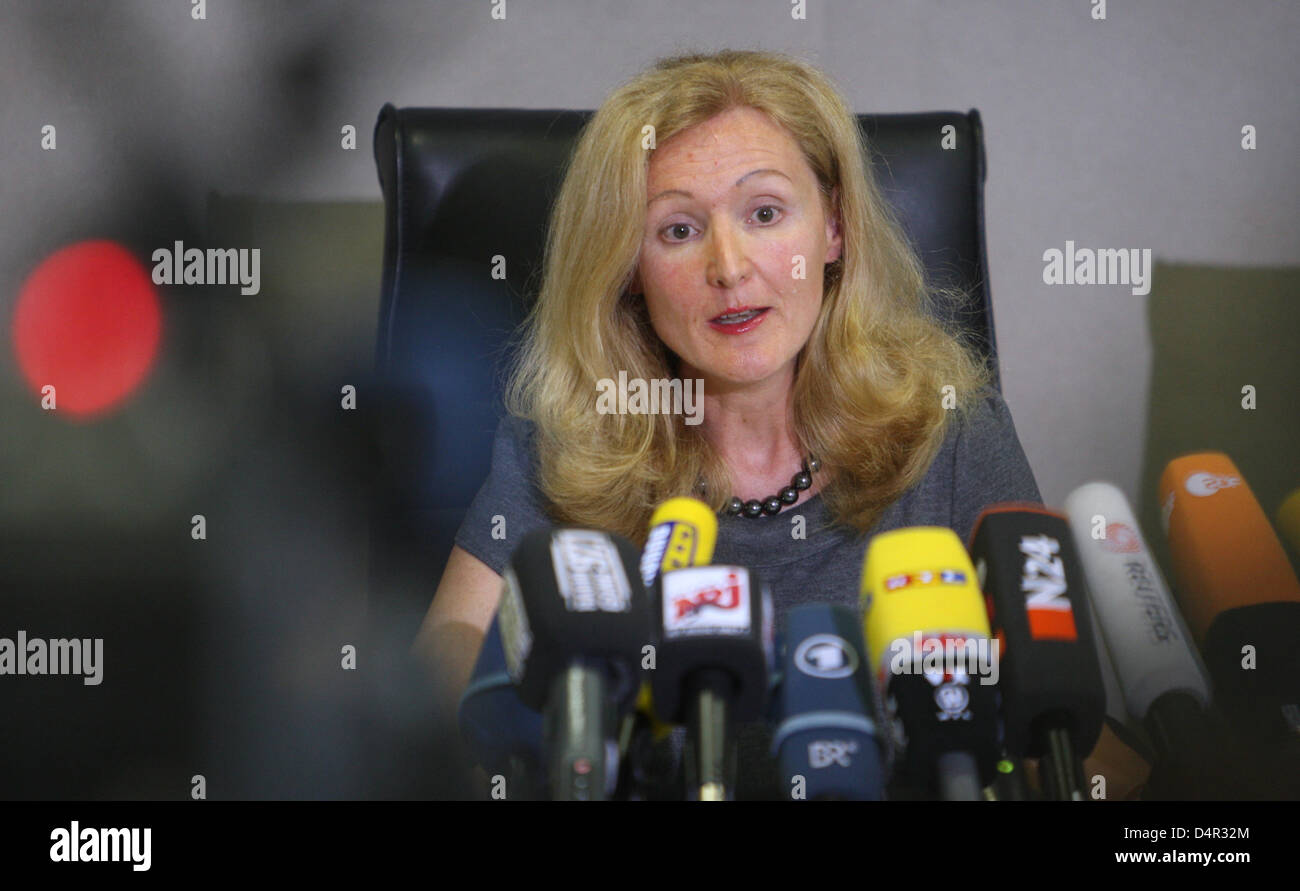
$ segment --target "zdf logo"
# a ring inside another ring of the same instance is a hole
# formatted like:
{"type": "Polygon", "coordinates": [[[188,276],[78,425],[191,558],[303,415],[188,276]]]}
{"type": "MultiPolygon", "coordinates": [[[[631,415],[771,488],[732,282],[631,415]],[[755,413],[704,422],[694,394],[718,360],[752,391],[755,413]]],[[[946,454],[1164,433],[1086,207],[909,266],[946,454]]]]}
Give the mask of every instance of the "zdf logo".
{"type": "Polygon", "coordinates": [[[1185,482],[1185,488],[1190,494],[1200,497],[1207,497],[1213,495],[1220,490],[1235,487],[1241,485],[1241,479],[1236,476],[1203,472],[1190,475],[1185,482]]]}

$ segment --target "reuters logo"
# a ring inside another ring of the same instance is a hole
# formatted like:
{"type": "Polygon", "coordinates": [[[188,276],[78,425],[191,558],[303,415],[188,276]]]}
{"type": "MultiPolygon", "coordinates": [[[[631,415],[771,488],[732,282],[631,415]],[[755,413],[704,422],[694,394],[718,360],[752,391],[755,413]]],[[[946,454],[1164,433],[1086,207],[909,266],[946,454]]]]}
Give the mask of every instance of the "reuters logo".
{"type": "Polygon", "coordinates": [[[1185,488],[1190,494],[1200,497],[1207,497],[1213,495],[1220,490],[1235,487],[1241,485],[1241,479],[1235,476],[1203,472],[1190,475],[1185,482],[1185,488]]]}
{"type": "Polygon", "coordinates": [[[1109,523],[1106,528],[1106,537],[1102,542],[1103,547],[1114,553],[1136,553],[1142,550],[1141,542],[1135,530],[1125,523],[1109,523]]]}

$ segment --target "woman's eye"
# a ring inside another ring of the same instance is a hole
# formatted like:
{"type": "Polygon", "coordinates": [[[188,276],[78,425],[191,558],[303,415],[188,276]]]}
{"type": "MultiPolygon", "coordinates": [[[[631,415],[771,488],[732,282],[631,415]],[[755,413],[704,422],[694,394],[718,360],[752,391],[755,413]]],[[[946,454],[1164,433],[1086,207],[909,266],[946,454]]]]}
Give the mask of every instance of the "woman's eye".
{"type": "MultiPolygon", "coordinates": [[[[670,241],[681,241],[690,236],[689,232],[693,227],[684,223],[677,223],[666,226],[662,231],[668,234],[670,241]]],[[[779,213],[779,208],[774,205],[765,205],[758,208],[754,214],[760,223],[767,224],[774,222],[775,214],[779,213]]]]}

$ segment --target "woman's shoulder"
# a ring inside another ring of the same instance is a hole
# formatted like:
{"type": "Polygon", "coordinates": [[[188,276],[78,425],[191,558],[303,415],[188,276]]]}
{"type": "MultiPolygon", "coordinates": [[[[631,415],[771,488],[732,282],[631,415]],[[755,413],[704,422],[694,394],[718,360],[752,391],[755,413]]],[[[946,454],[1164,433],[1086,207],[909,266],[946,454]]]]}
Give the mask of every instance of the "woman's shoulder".
{"type": "Polygon", "coordinates": [[[513,550],[513,541],[532,529],[549,524],[537,487],[534,454],[532,448],[532,422],[506,413],[498,422],[492,445],[490,470],[464,515],[455,539],[456,543],[500,574],[513,550]],[[509,529],[509,539],[502,533],[509,529]]]}
{"type": "Polygon", "coordinates": [[[1009,406],[1001,393],[996,388],[988,387],[970,398],[949,425],[944,447],[969,457],[975,455],[996,455],[1009,440],[1019,442],[1009,406]]]}
{"type": "Polygon", "coordinates": [[[997,388],[989,386],[981,390],[969,399],[964,417],[965,429],[983,431],[1002,422],[1004,418],[1009,416],[1009,409],[1003,396],[997,388]]]}
{"type": "Polygon", "coordinates": [[[535,422],[526,417],[506,412],[500,417],[497,429],[497,437],[505,436],[518,441],[522,441],[532,436],[536,428],[535,422]]]}
{"type": "Polygon", "coordinates": [[[496,462],[499,456],[525,466],[529,463],[526,459],[533,453],[536,425],[531,419],[507,412],[500,419],[494,435],[493,448],[493,461],[496,462]]]}
{"type": "Polygon", "coordinates": [[[1009,406],[999,391],[990,390],[980,394],[954,440],[953,459],[954,512],[959,523],[968,528],[981,508],[990,503],[1008,501],[1042,502],[1035,477],[1020,440],[1009,406]]]}
{"type": "Polygon", "coordinates": [[[509,497],[526,497],[534,500],[538,497],[535,489],[537,476],[536,425],[529,418],[507,413],[500,417],[493,439],[491,451],[489,483],[509,497]]]}

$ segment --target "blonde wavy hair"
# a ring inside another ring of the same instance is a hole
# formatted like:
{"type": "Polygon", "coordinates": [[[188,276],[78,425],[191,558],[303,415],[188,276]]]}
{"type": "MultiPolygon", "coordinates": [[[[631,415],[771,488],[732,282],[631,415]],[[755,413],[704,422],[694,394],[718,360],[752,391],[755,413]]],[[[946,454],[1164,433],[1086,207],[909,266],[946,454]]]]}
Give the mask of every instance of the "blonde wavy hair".
{"type": "MultiPolygon", "coordinates": [[[[606,378],[672,379],[675,358],[652,330],[643,296],[629,293],[644,234],[650,151],[643,147],[644,128],[651,125],[657,144],[736,106],[759,109],[791,134],[816,177],[826,212],[841,215],[842,258],[826,266],[820,317],[796,361],[793,401],[797,447],[821,460],[825,476],[822,497],[833,520],[866,533],[886,508],[926,474],[956,413],[966,419],[992,377],[963,331],[935,319],[934,301],[962,298],[961,292],[933,288],[872,176],[869,156],[856,117],[826,75],[799,59],[772,52],[728,50],[664,58],[611,93],[580,134],[552,211],[537,301],[525,322],[506,390],[507,410],[536,424],[537,483],[555,521],[610,530],[643,544],[654,506],[670,496],[695,494],[721,512],[732,491],[727,468],[701,431],[676,414],[598,414],[596,381],[606,378]],[[945,410],[941,398],[949,385],[958,411],[945,410]]],[[[774,481],[789,469],[773,468],[774,481]]]]}

